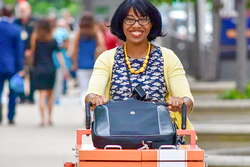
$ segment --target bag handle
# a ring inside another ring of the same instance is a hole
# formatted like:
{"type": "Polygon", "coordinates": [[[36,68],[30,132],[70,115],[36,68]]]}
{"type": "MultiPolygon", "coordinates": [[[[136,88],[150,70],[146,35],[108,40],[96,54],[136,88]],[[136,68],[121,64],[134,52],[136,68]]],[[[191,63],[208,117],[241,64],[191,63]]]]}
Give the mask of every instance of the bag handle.
{"type": "MultiPolygon", "coordinates": [[[[91,121],[90,106],[91,108],[92,104],[91,102],[87,102],[85,105],[86,120],[85,124],[86,128],[86,129],[90,129],[91,121]]],[[[116,101],[112,99],[110,99],[112,100],[108,100],[108,102],[116,101]]]]}

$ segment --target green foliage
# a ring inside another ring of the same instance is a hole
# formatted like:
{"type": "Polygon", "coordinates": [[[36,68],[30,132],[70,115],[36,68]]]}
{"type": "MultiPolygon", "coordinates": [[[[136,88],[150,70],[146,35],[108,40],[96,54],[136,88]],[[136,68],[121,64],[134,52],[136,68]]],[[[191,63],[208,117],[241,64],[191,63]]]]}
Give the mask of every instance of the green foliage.
{"type": "Polygon", "coordinates": [[[76,16],[80,14],[81,13],[80,8],[81,10],[81,6],[79,6],[79,4],[75,2],[75,3],[72,2],[66,7],[68,10],[72,15],[72,16],[76,16]]]}
{"type": "MultiPolygon", "coordinates": [[[[32,8],[32,13],[35,15],[44,16],[48,15],[49,11],[51,11],[53,8],[58,10],[59,11],[64,8],[68,9],[73,16],[76,16],[79,12],[81,6],[78,1],[66,0],[44,0],[40,1],[36,0],[26,0],[31,4],[32,8]]],[[[4,0],[4,3],[8,4],[12,4],[14,6],[16,3],[17,5],[18,0],[4,0]]]]}
{"type": "Polygon", "coordinates": [[[250,82],[249,82],[246,87],[244,94],[239,92],[237,89],[229,89],[220,94],[219,97],[221,99],[250,99],[250,82]]]}
{"type": "Polygon", "coordinates": [[[109,12],[109,8],[107,7],[97,7],[96,9],[96,13],[99,14],[104,14],[104,15],[108,13],[109,12]]]}
{"type": "Polygon", "coordinates": [[[237,90],[235,89],[229,89],[227,90],[221,94],[219,96],[220,99],[243,99],[244,97],[244,95],[237,90]]]}
{"type": "Polygon", "coordinates": [[[71,0],[64,0],[64,6],[69,6],[71,4],[71,0]]]}
{"type": "Polygon", "coordinates": [[[249,82],[246,87],[245,93],[246,97],[250,99],[250,82],[249,82]]]}
{"type": "Polygon", "coordinates": [[[49,9],[53,7],[54,5],[51,3],[50,3],[43,1],[39,1],[39,2],[35,4],[37,5],[32,6],[32,10],[34,14],[35,13],[37,15],[47,15],[49,13],[49,9]]]}
{"type": "Polygon", "coordinates": [[[6,0],[2,1],[6,4],[10,4],[13,5],[17,2],[14,0],[6,0]]]}
{"type": "Polygon", "coordinates": [[[247,4],[247,8],[250,9],[250,0],[248,0],[247,4]]]}

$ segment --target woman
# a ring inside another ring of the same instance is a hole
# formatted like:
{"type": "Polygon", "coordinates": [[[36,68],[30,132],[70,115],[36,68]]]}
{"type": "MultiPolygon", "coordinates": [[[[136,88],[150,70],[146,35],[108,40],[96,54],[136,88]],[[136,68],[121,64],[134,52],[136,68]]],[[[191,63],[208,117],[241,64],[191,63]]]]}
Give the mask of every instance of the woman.
{"type": "Polygon", "coordinates": [[[73,64],[73,70],[76,70],[76,74],[81,90],[81,104],[84,105],[84,100],[85,94],[87,90],[90,77],[91,77],[96,56],[100,56],[98,55],[105,50],[104,37],[100,28],[95,24],[93,16],[89,13],[85,13],[81,18],[80,23],[80,29],[75,38],[74,45],[72,60],[73,64]]]}
{"type": "MultiPolygon", "coordinates": [[[[168,108],[171,112],[171,117],[177,124],[178,128],[181,128],[181,107],[184,102],[187,106],[188,114],[193,109],[193,97],[190,91],[189,85],[185,76],[185,72],[181,63],[177,56],[169,49],[151,44],[150,42],[157,37],[164,36],[161,31],[162,27],[161,16],[156,7],[146,0],[125,0],[117,9],[111,21],[111,32],[126,43],[125,45],[105,52],[97,59],[89,85],[85,102],[91,102],[93,105],[91,109],[92,110],[97,106],[105,103],[112,98],[116,98],[127,99],[136,85],[141,84],[143,88],[150,98],[154,101],[164,102],[167,101],[169,105],[168,108]]],[[[191,123],[187,120],[187,129],[193,129],[191,123]]]]}
{"type": "Polygon", "coordinates": [[[39,106],[41,114],[41,126],[45,126],[45,115],[46,99],[48,99],[48,124],[52,126],[52,109],[54,101],[53,96],[53,89],[55,81],[55,74],[56,70],[52,59],[52,52],[57,50],[58,54],[58,59],[64,72],[65,78],[68,75],[67,70],[64,63],[62,55],[60,54],[58,46],[56,41],[53,39],[50,25],[48,20],[46,19],[41,19],[38,23],[37,27],[31,38],[31,50],[30,57],[34,52],[34,73],[35,89],[39,90],[39,106]]]}

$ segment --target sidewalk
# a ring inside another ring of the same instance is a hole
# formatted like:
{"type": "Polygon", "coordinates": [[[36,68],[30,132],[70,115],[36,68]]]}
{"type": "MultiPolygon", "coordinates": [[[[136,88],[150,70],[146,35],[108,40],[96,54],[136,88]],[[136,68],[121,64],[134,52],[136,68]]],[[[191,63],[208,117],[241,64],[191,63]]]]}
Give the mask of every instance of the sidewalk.
{"type": "MultiPolygon", "coordinates": [[[[49,166],[58,167],[62,167],[64,163],[69,161],[76,162],[72,149],[75,145],[76,141],[76,128],[85,128],[84,121],[84,114],[83,109],[80,105],[79,100],[79,89],[69,85],[68,94],[61,97],[61,104],[58,106],[54,106],[53,117],[54,126],[39,127],[40,119],[38,104],[33,105],[27,104],[18,105],[15,122],[15,126],[9,126],[6,118],[7,110],[6,99],[4,106],[4,119],[2,125],[0,125],[0,167],[45,167],[49,166]]],[[[225,133],[225,129],[229,128],[228,122],[241,125],[231,127],[230,129],[230,134],[238,133],[240,128],[244,133],[249,134],[249,125],[243,126],[245,124],[250,120],[249,110],[245,110],[250,107],[250,100],[244,100],[238,101],[211,99],[197,98],[195,105],[195,111],[189,117],[199,133],[207,132],[209,130],[214,131],[215,129],[217,134],[225,133]],[[230,112],[225,107],[235,108],[230,112]],[[215,108],[223,109],[223,112],[216,111],[215,108]],[[238,114],[240,113],[239,109],[243,109],[244,108],[243,114],[238,114]],[[227,117],[226,119],[224,111],[227,111],[227,117]],[[237,118],[235,115],[237,112],[237,118]],[[220,127],[218,130],[218,124],[220,127]]],[[[229,82],[199,83],[195,82],[191,82],[190,85],[193,90],[208,88],[213,88],[219,91],[223,88],[227,88],[234,87],[233,83],[229,82]],[[217,88],[219,84],[220,89],[217,88]]],[[[83,141],[87,144],[92,142],[90,137],[84,137],[83,141]]],[[[214,161],[213,156],[208,155],[210,160],[214,161]]],[[[36,100],[38,95],[36,91],[36,100]]]]}
{"type": "MultiPolygon", "coordinates": [[[[54,106],[53,115],[53,126],[39,127],[40,119],[38,104],[33,105],[27,104],[18,105],[15,120],[15,126],[9,126],[7,120],[7,105],[4,103],[3,118],[4,119],[0,127],[0,167],[46,167],[50,166],[57,167],[62,167],[65,161],[70,161],[75,162],[74,152],[72,150],[76,142],[76,128],[84,128],[84,113],[82,108],[79,103],[79,89],[70,87],[66,96],[62,96],[60,106],[54,106]]],[[[91,138],[84,138],[85,143],[91,143],[91,138]]],[[[36,98],[38,93],[36,92],[36,98]]]]}

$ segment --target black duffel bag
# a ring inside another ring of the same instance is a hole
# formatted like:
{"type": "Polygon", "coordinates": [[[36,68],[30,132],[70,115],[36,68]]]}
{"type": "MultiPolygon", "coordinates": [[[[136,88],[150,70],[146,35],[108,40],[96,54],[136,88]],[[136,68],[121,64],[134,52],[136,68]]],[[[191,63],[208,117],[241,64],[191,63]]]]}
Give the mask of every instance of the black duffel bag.
{"type": "MultiPolygon", "coordinates": [[[[142,148],[146,143],[149,148],[154,148],[158,149],[162,145],[177,145],[176,126],[172,121],[169,111],[167,108],[167,103],[154,103],[150,102],[140,101],[134,98],[129,98],[128,100],[118,101],[111,101],[106,104],[98,106],[94,109],[94,120],[92,123],[92,139],[94,147],[99,148],[103,148],[107,145],[120,145],[123,149],[132,148],[142,148]]],[[[89,129],[90,127],[90,107],[91,103],[90,102],[86,104],[86,128],[89,129]]],[[[182,108],[183,116],[182,128],[185,129],[186,119],[186,108],[185,103],[182,108]]]]}

